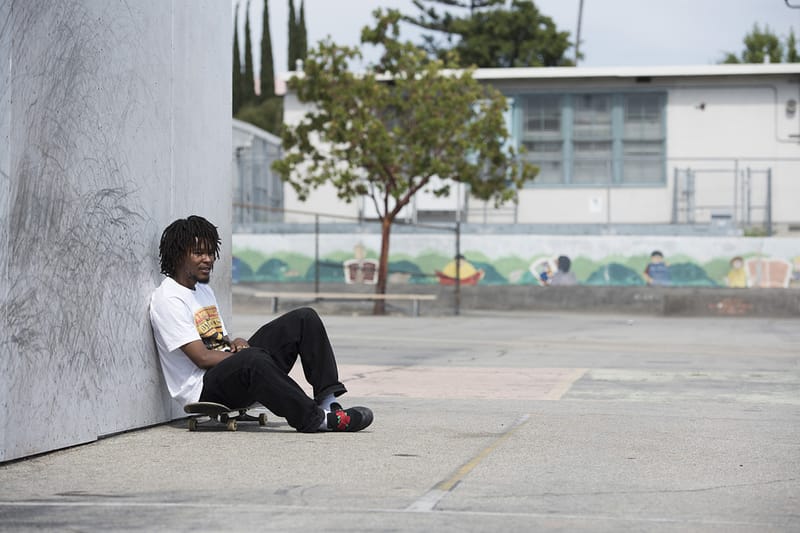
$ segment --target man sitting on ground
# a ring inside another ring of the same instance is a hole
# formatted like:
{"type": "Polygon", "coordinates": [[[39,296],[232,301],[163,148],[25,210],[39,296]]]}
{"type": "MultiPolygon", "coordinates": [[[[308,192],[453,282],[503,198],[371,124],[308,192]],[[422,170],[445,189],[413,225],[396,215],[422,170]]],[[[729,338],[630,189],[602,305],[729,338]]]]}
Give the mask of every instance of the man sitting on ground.
{"type": "Polygon", "coordinates": [[[240,338],[230,340],[218,308],[214,292],[208,284],[215,261],[219,258],[220,241],[216,227],[201,216],[173,221],[163,232],[159,247],[161,272],[167,276],[151,296],[150,318],[163,371],[171,395],[183,405],[198,401],[219,403],[235,408],[259,403],[277,415],[286,418],[289,425],[301,432],[334,431],[360,431],[371,424],[374,414],[366,407],[343,408],[335,399],[347,391],[339,379],[335,357],[324,326],[316,312],[310,308],[296,309],[264,325],[248,340],[240,338]],[[310,398],[288,374],[299,356],[306,379],[313,387],[314,399],[310,398]]]}

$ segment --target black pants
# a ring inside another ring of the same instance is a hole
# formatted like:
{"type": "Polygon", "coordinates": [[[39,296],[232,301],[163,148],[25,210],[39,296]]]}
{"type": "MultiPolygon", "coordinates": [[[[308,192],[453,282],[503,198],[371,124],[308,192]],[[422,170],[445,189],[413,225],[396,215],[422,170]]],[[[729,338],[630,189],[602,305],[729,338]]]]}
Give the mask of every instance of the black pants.
{"type": "Polygon", "coordinates": [[[250,347],[233,354],[206,372],[200,401],[222,403],[234,408],[260,403],[277,415],[286,418],[289,425],[302,432],[313,432],[318,430],[324,415],[315,402],[330,394],[338,396],[347,391],[338,378],[338,371],[333,351],[324,326],[316,311],[310,308],[301,308],[289,312],[261,327],[249,340],[250,347]],[[314,399],[309,398],[295,381],[288,376],[299,354],[306,381],[313,386],[314,399]]]}

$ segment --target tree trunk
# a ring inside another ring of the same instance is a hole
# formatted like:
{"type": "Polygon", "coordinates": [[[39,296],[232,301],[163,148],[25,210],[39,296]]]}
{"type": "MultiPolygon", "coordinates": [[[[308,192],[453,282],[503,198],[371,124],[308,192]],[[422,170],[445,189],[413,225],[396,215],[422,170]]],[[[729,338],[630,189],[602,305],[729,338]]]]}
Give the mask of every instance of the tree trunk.
{"type": "MultiPolygon", "coordinates": [[[[376,286],[376,294],[385,294],[388,280],[388,263],[389,253],[390,235],[392,223],[392,219],[388,217],[384,217],[381,221],[382,230],[381,241],[381,248],[378,269],[378,282],[376,286]]],[[[373,312],[374,315],[381,315],[385,314],[385,300],[375,300],[373,312]]]]}

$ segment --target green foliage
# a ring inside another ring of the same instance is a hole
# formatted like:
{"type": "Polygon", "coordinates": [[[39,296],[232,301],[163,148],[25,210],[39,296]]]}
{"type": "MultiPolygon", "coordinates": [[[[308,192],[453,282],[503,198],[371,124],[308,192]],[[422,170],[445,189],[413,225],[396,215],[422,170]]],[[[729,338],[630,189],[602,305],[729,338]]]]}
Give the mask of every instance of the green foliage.
{"type": "MultiPolygon", "coordinates": [[[[337,188],[339,197],[347,201],[371,193],[382,218],[392,220],[419,190],[429,185],[433,176],[470,184],[472,195],[501,203],[515,198],[515,189],[536,175],[536,167],[512,165],[514,153],[507,153],[504,144],[508,136],[503,119],[506,102],[500,93],[475,81],[470,70],[444,73],[442,61],[431,61],[414,45],[396,41],[398,12],[391,12],[385,16],[377,10],[377,27],[362,32],[362,42],[384,46],[385,52],[376,69],[389,77],[379,80],[374,71],[358,76],[348,70],[348,61],[359,56],[356,50],[325,41],[309,53],[303,75],[289,81],[301,101],[316,104],[303,121],[283,133],[284,158],[274,167],[293,186],[300,197],[305,198],[312,189],[329,182],[337,188]],[[308,168],[304,173],[296,172],[298,167],[308,168]],[[312,142],[318,133],[321,143],[312,142]]],[[[433,194],[447,194],[450,186],[445,181],[433,194]]]]}
{"type": "Polygon", "coordinates": [[[233,69],[232,76],[232,112],[234,116],[241,108],[243,101],[243,81],[241,59],[239,44],[238,29],[238,9],[239,5],[237,4],[234,17],[233,57],[232,60],[233,69]]]}
{"type": "Polygon", "coordinates": [[[308,46],[305,19],[304,0],[301,0],[299,19],[297,26],[297,43],[298,41],[297,49],[299,58],[304,60],[307,56],[308,46]]]}
{"type": "Polygon", "coordinates": [[[296,13],[293,0],[289,0],[288,43],[288,71],[296,71],[297,60],[306,60],[308,46],[307,41],[307,33],[305,19],[304,0],[301,0],[299,16],[296,13]]]}
{"type": "MultiPolygon", "coordinates": [[[[270,29],[269,22],[268,0],[264,0],[262,20],[261,55],[260,82],[260,95],[257,102],[261,103],[274,96],[274,71],[270,29]]],[[[273,132],[278,131],[270,129],[269,131],[273,132]]]]}
{"type": "Polygon", "coordinates": [[[245,59],[242,94],[242,100],[243,104],[253,100],[255,96],[254,87],[254,77],[252,51],[252,44],[249,15],[249,0],[246,4],[245,17],[245,59]]]}
{"type": "Polygon", "coordinates": [[[751,226],[744,228],[744,237],[764,237],[768,235],[767,229],[763,226],[751,226]]]}
{"type": "Polygon", "coordinates": [[[791,29],[785,45],[786,50],[785,59],[785,63],[795,63],[800,62],[800,53],[798,53],[797,46],[796,38],[793,29],[791,29]]]}
{"type": "Polygon", "coordinates": [[[504,1],[494,0],[467,3],[450,0],[425,0],[425,2],[443,4],[449,8],[469,8],[469,13],[462,16],[453,15],[448,11],[440,13],[433,7],[425,7],[422,0],[415,0],[414,4],[421,13],[416,17],[405,16],[404,21],[446,36],[446,42],[437,42],[434,34],[424,35],[424,48],[435,57],[443,59],[451,52],[456,52],[459,66],[496,67],[564,66],[574,64],[565,55],[571,44],[568,31],[558,31],[552,19],[542,14],[531,0],[513,0],[507,8],[504,1]]]}
{"type": "Polygon", "coordinates": [[[744,49],[740,56],[730,52],[726,52],[722,62],[727,64],[742,63],[764,63],[765,58],[769,58],[769,63],[794,62],[799,61],[794,32],[792,30],[784,45],[778,36],[770,30],[769,26],[765,26],[763,31],[756,22],[751,31],[743,38],[744,49]]]}
{"type": "Polygon", "coordinates": [[[247,122],[276,135],[279,135],[281,130],[283,117],[283,106],[282,97],[274,96],[264,100],[260,103],[252,102],[245,104],[234,116],[238,119],[247,122]]]}
{"type": "Polygon", "coordinates": [[[246,13],[245,34],[245,64],[243,73],[240,59],[238,40],[238,25],[234,29],[233,92],[233,116],[279,136],[281,130],[283,113],[282,97],[274,96],[274,72],[269,22],[268,1],[264,0],[264,8],[262,20],[261,53],[261,94],[257,96],[254,89],[254,81],[251,36],[249,20],[249,9],[245,7],[246,13]]]}
{"type": "Polygon", "coordinates": [[[299,50],[300,42],[299,29],[293,0],[289,0],[288,39],[288,51],[287,62],[288,71],[293,72],[296,67],[296,61],[301,58],[299,50]]]}

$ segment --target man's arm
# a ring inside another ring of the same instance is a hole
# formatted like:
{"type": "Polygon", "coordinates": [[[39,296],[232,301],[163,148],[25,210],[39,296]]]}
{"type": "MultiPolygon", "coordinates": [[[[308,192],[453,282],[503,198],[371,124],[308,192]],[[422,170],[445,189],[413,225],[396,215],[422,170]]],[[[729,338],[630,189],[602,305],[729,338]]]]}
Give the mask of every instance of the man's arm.
{"type": "Polygon", "coordinates": [[[188,343],[180,347],[181,349],[194,364],[201,368],[207,369],[215,366],[223,360],[230,356],[232,352],[225,352],[207,349],[202,340],[197,340],[188,343]]]}

